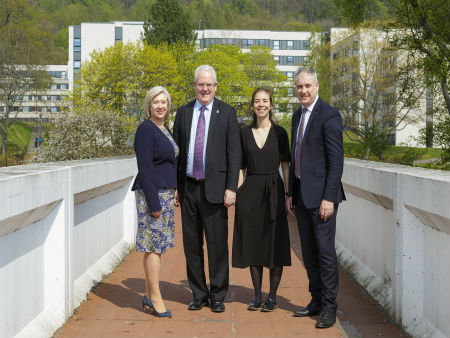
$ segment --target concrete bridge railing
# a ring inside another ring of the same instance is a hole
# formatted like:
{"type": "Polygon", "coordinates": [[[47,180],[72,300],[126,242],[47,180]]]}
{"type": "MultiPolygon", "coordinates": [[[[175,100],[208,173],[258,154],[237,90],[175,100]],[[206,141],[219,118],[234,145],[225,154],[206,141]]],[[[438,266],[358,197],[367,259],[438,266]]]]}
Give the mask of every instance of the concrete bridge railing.
{"type": "MultiPolygon", "coordinates": [[[[7,337],[48,337],[72,315],[74,310],[85,298],[91,287],[114,268],[132,246],[136,229],[134,195],[129,189],[137,170],[134,157],[129,157],[21,166],[0,169],[0,335],[7,337]]],[[[450,173],[364,161],[346,159],[343,180],[348,200],[340,206],[338,217],[337,248],[341,261],[371,295],[414,337],[450,337],[450,173]]]]}
{"type": "Polygon", "coordinates": [[[450,337],[450,173],[360,160],[346,159],[343,180],[347,201],[341,205],[338,215],[337,236],[337,248],[341,263],[355,276],[358,281],[393,317],[395,321],[414,337],[450,337]]]}
{"type": "Polygon", "coordinates": [[[0,336],[5,337],[49,337],[72,315],[74,310],[85,298],[91,287],[114,268],[134,244],[135,224],[135,213],[134,194],[129,190],[137,170],[134,157],[129,157],[20,166],[0,169],[0,336]]]}

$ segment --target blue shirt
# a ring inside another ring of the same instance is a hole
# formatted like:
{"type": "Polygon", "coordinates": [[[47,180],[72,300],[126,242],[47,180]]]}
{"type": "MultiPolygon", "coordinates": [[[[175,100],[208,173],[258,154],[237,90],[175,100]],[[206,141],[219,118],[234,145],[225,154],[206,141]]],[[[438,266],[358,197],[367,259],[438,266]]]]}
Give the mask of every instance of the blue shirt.
{"type": "MultiPolygon", "coordinates": [[[[190,138],[188,154],[187,161],[186,175],[193,178],[193,165],[195,142],[198,121],[200,113],[200,108],[203,106],[196,100],[194,107],[190,134],[190,138]]],[[[203,155],[203,174],[205,171],[205,158],[207,142],[209,129],[209,125],[214,98],[209,104],[205,106],[206,108],[204,112],[205,122],[205,129],[203,155]]]]}

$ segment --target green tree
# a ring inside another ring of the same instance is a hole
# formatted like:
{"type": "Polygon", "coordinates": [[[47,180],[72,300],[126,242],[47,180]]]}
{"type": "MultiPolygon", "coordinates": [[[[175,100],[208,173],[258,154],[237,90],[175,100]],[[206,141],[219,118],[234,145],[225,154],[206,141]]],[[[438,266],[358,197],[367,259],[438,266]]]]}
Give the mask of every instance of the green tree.
{"type": "Polygon", "coordinates": [[[91,54],[91,60],[83,64],[76,84],[70,98],[75,107],[90,105],[95,105],[105,109],[119,112],[142,121],[142,111],[143,101],[147,91],[152,87],[158,85],[165,86],[171,94],[174,108],[182,103],[184,98],[183,94],[179,89],[183,86],[183,81],[179,73],[177,64],[172,54],[164,47],[149,46],[142,43],[129,44],[118,43],[102,51],[96,51],[91,54]]]}
{"type": "MultiPolygon", "coordinates": [[[[262,86],[268,87],[273,89],[286,85],[286,78],[281,72],[276,69],[276,64],[268,48],[257,46],[250,48],[249,52],[244,52],[238,47],[231,45],[218,45],[208,47],[206,50],[198,52],[195,58],[193,68],[203,64],[209,64],[216,70],[218,83],[217,96],[229,104],[236,106],[239,115],[243,116],[248,113],[248,106],[253,90],[262,86]]],[[[281,95],[275,93],[276,98],[281,95]]],[[[194,97],[194,93],[192,89],[192,97],[194,97]]]]}
{"type": "Polygon", "coordinates": [[[416,54],[417,56],[414,61],[414,65],[425,72],[427,78],[430,84],[439,83],[447,112],[450,117],[450,48],[449,44],[450,30],[449,12],[450,6],[450,0],[388,0],[393,8],[392,15],[392,21],[388,28],[392,27],[401,29],[401,31],[397,31],[391,40],[393,47],[408,50],[416,54]]]}
{"type": "Polygon", "coordinates": [[[8,165],[8,132],[10,127],[14,122],[19,111],[14,108],[21,105],[24,95],[30,93],[34,94],[41,89],[47,87],[49,79],[44,67],[39,65],[39,52],[42,47],[41,34],[25,19],[30,16],[28,12],[30,3],[25,0],[5,0],[0,3],[0,107],[0,121],[1,151],[5,158],[5,164],[8,165]]]}
{"type": "Polygon", "coordinates": [[[347,25],[355,27],[367,21],[371,21],[385,18],[389,13],[389,8],[385,0],[334,0],[334,2],[339,11],[344,23],[347,25]]]}
{"type": "Polygon", "coordinates": [[[311,35],[310,42],[310,52],[306,61],[306,65],[316,70],[318,76],[318,80],[320,85],[320,97],[327,102],[331,102],[330,74],[330,49],[331,43],[329,39],[329,35],[325,35],[318,31],[313,31],[311,35]]]}
{"type": "Polygon", "coordinates": [[[129,136],[133,126],[133,121],[114,111],[88,107],[81,107],[73,112],[61,115],[53,121],[53,128],[50,130],[47,138],[33,161],[38,162],[63,161],[114,156],[133,153],[129,140],[129,136]]]}
{"type": "Polygon", "coordinates": [[[158,45],[163,42],[171,44],[181,41],[190,44],[194,42],[196,38],[192,21],[189,12],[185,10],[178,0],[156,0],[156,2],[151,6],[150,17],[144,24],[144,40],[149,44],[154,45],[158,45]]]}
{"type": "Polygon", "coordinates": [[[347,136],[352,140],[364,144],[364,159],[369,159],[371,152],[381,159],[389,142],[389,138],[398,130],[410,124],[418,121],[421,117],[419,101],[424,92],[423,75],[417,72],[403,71],[398,65],[410,63],[411,57],[408,53],[398,53],[390,49],[387,35],[373,29],[360,30],[356,29],[343,32],[341,37],[332,37],[339,41],[331,46],[332,60],[330,65],[332,104],[338,108],[343,116],[343,120],[347,136]]]}
{"type": "MultiPolygon", "coordinates": [[[[445,163],[449,164],[450,160],[450,117],[448,116],[446,107],[444,105],[440,105],[435,107],[433,113],[433,123],[430,127],[432,130],[432,138],[433,146],[441,149],[441,163],[445,163]]],[[[419,140],[422,144],[427,145],[429,131],[425,128],[420,131],[419,140]]]]}
{"type": "MultiPolygon", "coordinates": [[[[450,26],[449,16],[450,0],[385,0],[384,3],[389,10],[385,12],[384,21],[384,29],[392,31],[390,43],[393,48],[407,50],[415,55],[408,67],[412,66],[425,73],[428,84],[439,83],[447,112],[450,117],[450,50],[449,46],[450,26]]],[[[354,25],[362,24],[368,17],[353,11],[355,0],[335,0],[347,22],[354,25]]],[[[358,8],[362,8],[360,12],[364,12],[369,4],[374,2],[380,4],[379,0],[366,1],[358,0],[358,8]]]]}

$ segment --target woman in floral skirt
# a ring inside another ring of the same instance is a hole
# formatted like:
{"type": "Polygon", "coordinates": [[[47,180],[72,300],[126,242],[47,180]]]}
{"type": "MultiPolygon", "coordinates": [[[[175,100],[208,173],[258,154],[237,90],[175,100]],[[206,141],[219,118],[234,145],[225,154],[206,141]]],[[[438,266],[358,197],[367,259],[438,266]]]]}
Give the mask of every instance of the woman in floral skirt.
{"type": "Polygon", "coordinates": [[[157,86],[149,90],[146,96],[144,107],[145,120],[137,128],[134,144],[138,168],[138,173],[132,188],[136,195],[138,226],[136,238],[136,251],[144,252],[143,261],[146,280],[146,290],[142,300],[144,310],[158,317],[172,317],[171,311],[166,309],[159,288],[159,275],[161,255],[174,246],[174,205],[178,206],[174,198],[177,186],[176,177],[176,159],[178,155],[178,149],[165,122],[171,107],[171,98],[165,87],[157,86]]]}

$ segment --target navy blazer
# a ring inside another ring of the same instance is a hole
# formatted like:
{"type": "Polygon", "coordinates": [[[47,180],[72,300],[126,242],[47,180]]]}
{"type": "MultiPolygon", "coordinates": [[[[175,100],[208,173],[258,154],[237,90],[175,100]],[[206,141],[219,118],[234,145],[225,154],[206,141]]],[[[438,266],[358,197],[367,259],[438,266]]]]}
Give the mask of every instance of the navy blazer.
{"type": "MultiPolygon", "coordinates": [[[[176,171],[176,160],[173,145],[164,133],[150,120],[144,120],[138,127],[135,135],[134,146],[138,168],[138,172],[132,188],[132,192],[138,188],[143,189],[148,206],[149,212],[161,210],[161,207],[158,195],[158,188],[177,188],[176,171]]],[[[169,128],[165,127],[170,132],[169,128]]]]}
{"type": "Polygon", "coordinates": [[[325,102],[319,97],[312,111],[305,130],[301,148],[300,174],[301,176],[300,192],[298,185],[293,183],[296,182],[294,174],[295,156],[295,144],[297,137],[297,132],[300,119],[302,113],[300,108],[294,112],[292,119],[291,140],[291,154],[289,188],[288,195],[296,199],[300,193],[304,203],[308,209],[318,208],[323,199],[331,201],[335,203],[339,203],[346,199],[341,182],[343,170],[344,155],[343,148],[343,127],[341,115],[339,111],[325,102]]]}
{"type": "MultiPolygon", "coordinates": [[[[236,191],[238,182],[241,156],[240,138],[235,109],[231,106],[214,97],[209,125],[208,140],[207,138],[205,165],[205,191],[206,199],[211,203],[223,203],[225,190],[228,189],[236,191]]],[[[174,140],[179,146],[180,152],[177,171],[178,177],[178,190],[181,201],[183,199],[186,177],[187,160],[189,147],[191,129],[195,100],[179,108],[176,114],[173,130],[174,140]]]]}

